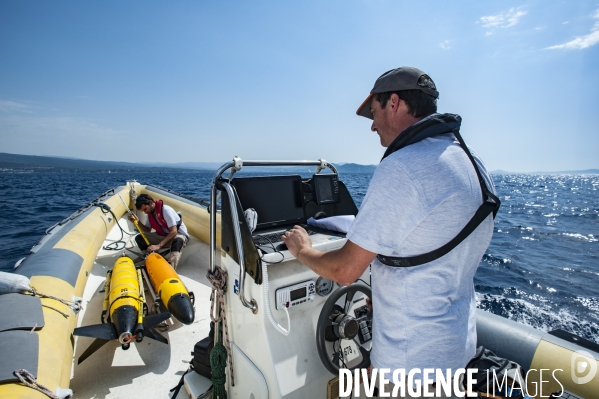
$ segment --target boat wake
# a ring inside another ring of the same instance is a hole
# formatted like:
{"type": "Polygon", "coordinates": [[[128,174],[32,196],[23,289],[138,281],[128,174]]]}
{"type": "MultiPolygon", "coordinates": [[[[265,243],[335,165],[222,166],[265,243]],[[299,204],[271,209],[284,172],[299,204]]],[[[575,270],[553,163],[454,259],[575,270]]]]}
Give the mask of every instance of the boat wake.
{"type": "Polygon", "coordinates": [[[535,294],[530,294],[515,288],[504,289],[504,294],[476,294],[477,307],[503,317],[546,331],[561,329],[571,332],[591,341],[599,343],[599,319],[588,320],[588,313],[599,314],[599,300],[597,299],[579,297],[573,298],[568,307],[562,307],[545,297],[535,294]]]}

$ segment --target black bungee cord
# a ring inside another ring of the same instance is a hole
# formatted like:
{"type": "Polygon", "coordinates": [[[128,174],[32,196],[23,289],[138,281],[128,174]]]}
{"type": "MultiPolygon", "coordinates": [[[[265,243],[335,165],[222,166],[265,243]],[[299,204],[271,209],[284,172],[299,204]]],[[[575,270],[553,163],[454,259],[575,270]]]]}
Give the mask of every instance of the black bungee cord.
{"type": "Polygon", "coordinates": [[[123,240],[125,234],[129,236],[133,236],[138,233],[129,233],[123,230],[120,224],[118,219],[107,204],[103,203],[96,203],[95,205],[99,207],[104,214],[110,213],[113,217],[118,227],[121,232],[121,236],[119,240],[114,241],[104,246],[103,249],[108,250],[113,250],[118,251],[126,248],[127,243],[123,240]]]}

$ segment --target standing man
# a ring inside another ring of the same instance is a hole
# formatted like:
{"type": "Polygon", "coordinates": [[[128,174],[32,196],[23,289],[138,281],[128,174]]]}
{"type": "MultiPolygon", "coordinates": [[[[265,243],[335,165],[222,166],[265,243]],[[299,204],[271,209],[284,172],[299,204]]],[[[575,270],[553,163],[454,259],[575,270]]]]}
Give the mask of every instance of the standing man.
{"type": "Polygon", "coordinates": [[[418,68],[402,67],[387,72],[378,78],[370,94],[358,109],[357,114],[373,120],[371,130],[378,134],[382,146],[388,148],[374,174],[360,210],[347,234],[348,241],[341,249],[324,253],[312,248],[310,238],[301,227],[296,226],[282,237],[291,253],[318,274],[346,285],[355,282],[371,264],[373,320],[373,341],[371,360],[374,368],[405,369],[406,374],[414,368],[450,369],[454,372],[465,367],[475,352],[476,341],[475,294],[473,280],[478,265],[490,242],[493,231],[493,219],[490,214],[500,203],[492,193],[494,186],[482,162],[474,155],[472,160],[456,139],[461,121],[458,115],[437,113],[438,92],[432,79],[418,68]],[[478,218],[469,235],[465,227],[476,213],[478,218]],[[482,204],[489,209],[477,213],[482,204]]]}
{"type": "MultiPolygon", "coordinates": [[[[135,237],[136,242],[141,250],[145,250],[149,253],[154,252],[170,244],[170,255],[169,262],[174,269],[176,269],[181,256],[181,251],[188,241],[189,237],[186,227],[181,218],[170,206],[166,205],[160,200],[154,200],[149,194],[142,194],[137,197],[135,205],[137,210],[141,210],[148,216],[147,221],[143,224],[138,224],[140,228],[150,243],[149,246],[140,234],[135,237]],[[154,229],[155,233],[150,231],[154,229]]],[[[132,220],[136,216],[130,214],[129,219],[132,220]]]]}

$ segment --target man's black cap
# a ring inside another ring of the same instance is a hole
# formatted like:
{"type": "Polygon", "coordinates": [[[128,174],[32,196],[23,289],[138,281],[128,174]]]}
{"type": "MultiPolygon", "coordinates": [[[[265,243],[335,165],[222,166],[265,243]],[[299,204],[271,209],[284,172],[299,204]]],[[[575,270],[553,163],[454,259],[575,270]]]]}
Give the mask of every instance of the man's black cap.
{"type": "Polygon", "coordinates": [[[377,79],[372,90],[366,100],[361,104],[356,113],[361,116],[371,119],[374,119],[370,110],[371,102],[374,94],[389,92],[394,92],[404,90],[420,90],[438,99],[439,94],[434,83],[431,78],[420,69],[412,67],[401,67],[386,72],[377,79]]]}

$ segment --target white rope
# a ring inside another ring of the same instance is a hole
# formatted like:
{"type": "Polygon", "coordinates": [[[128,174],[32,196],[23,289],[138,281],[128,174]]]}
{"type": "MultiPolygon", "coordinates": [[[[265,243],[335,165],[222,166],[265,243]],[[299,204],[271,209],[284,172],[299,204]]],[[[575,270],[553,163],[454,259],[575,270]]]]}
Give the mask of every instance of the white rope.
{"type": "Polygon", "coordinates": [[[47,388],[43,385],[38,383],[33,375],[24,369],[20,369],[13,372],[13,375],[18,378],[21,383],[28,387],[36,390],[44,394],[53,399],[61,399],[47,388]]]}
{"type": "Polygon", "coordinates": [[[47,308],[55,311],[59,313],[65,317],[66,318],[70,317],[69,316],[68,314],[57,309],[53,307],[43,304],[42,303],[42,307],[46,307],[47,308]]]}
{"type": "MultiPolygon", "coordinates": [[[[30,287],[30,291],[32,295],[37,296],[41,298],[46,298],[56,300],[68,306],[75,313],[79,312],[82,308],[81,302],[75,301],[70,301],[60,298],[53,296],[40,293],[33,287],[30,287]]],[[[54,308],[49,306],[43,305],[48,308],[55,310],[62,314],[66,317],[69,317],[69,315],[54,308]]]]}

